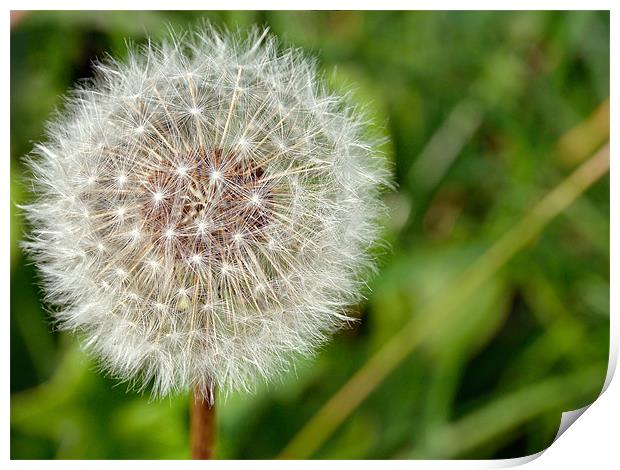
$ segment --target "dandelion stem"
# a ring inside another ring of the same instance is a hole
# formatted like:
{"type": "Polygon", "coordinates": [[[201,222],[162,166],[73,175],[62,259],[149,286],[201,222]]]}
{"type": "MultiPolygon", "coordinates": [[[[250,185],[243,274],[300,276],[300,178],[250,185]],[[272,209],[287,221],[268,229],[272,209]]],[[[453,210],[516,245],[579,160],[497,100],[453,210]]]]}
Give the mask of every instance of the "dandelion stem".
{"type": "Polygon", "coordinates": [[[191,399],[191,458],[197,460],[204,460],[214,458],[215,431],[215,404],[213,400],[205,399],[202,393],[198,389],[193,392],[191,399]]]}

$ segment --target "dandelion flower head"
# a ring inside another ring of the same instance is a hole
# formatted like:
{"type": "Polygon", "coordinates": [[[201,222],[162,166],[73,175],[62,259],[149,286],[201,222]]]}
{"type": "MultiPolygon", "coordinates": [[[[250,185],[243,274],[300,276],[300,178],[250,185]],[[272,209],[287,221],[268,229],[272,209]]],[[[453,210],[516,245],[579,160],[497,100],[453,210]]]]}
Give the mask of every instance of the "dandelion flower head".
{"type": "Polygon", "coordinates": [[[378,237],[378,219],[383,209],[379,196],[388,178],[384,160],[367,136],[367,122],[341,97],[327,92],[312,63],[299,50],[281,49],[274,37],[256,30],[244,35],[204,27],[182,36],[174,35],[165,43],[130,49],[127,59],[97,63],[95,77],[73,92],[60,112],[48,126],[47,142],[36,145],[29,161],[36,200],[24,209],[33,229],[25,246],[39,266],[48,300],[58,306],[54,314],[59,327],[79,332],[85,345],[113,375],[142,386],[151,385],[156,396],[196,386],[206,397],[216,385],[224,390],[251,389],[257,378],[270,378],[285,370],[294,354],[311,354],[329,335],[348,321],[345,308],[359,299],[365,274],[374,262],[367,250],[378,237]]]}

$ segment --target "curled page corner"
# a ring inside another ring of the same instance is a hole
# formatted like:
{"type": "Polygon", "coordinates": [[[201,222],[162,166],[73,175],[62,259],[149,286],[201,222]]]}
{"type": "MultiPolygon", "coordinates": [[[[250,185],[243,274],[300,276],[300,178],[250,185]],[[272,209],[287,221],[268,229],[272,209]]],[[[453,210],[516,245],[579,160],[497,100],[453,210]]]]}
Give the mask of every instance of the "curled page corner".
{"type": "Polygon", "coordinates": [[[577,421],[607,389],[614,375],[617,364],[618,353],[617,346],[612,342],[610,353],[606,378],[602,388],[596,399],[591,403],[579,409],[563,412],[561,416],[561,420],[556,434],[553,440],[549,446],[539,452],[526,456],[509,459],[495,461],[495,468],[502,468],[519,466],[530,462],[541,456],[559,439],[561,435],[577,421]]]}
{"type": "Polygon", "coordinates": [[[615,347],[612,341],[610,349],[607,374],[602,388],[597,398],[591,403],[581,408],[575,410],[563,412],[561,418],[560,425],[551,445],[571,426],[576,422],[579,417],[583,415],[586,411],[607,389],[614,375],[617,363],[618,354],[617,345],[615,347]]]}
{"type": "Polygon", "coordinates": [[[553,440],[554,443],[570,426],[574,424],[577,419],[592,405],[589,404],[585,406],[576,410],[567,411],[562,413],[561,417],[561,421],[556,435],[553,440]]]}

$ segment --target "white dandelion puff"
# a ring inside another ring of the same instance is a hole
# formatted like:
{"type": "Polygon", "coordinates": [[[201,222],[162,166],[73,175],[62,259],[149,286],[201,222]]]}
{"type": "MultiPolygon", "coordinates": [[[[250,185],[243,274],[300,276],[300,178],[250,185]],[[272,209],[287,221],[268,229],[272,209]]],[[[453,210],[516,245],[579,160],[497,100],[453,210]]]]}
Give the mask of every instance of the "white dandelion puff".
{"type": "Polygon", "coordinates": [[[384,208],[379,196],[389,177],[384,159],[367,136],[367,122],[341,97],[329,94],[317,76],[314,64],[296,50],[282,50],[273,37],[255,31],[243,36],[206,27],[180,38],[130,51],[126,61],[98,64],[95,80],[74,92],[61,114],[48,127],[48,143],[37,145],[29,161],[36,200],[24,208],[34,230],[25,244],[41,271],[49,301],[59,306],[55,316],[61,326],[80,333],[85,345],[108,371],[141,387],[151,383],[156,396],[196,387],[207,398],[215,385],[225,391],[251,388],[258,378],[270,379],[284,370],[294,354],[311,354],[322,341],[347,322],[346,307],[359,299],[365,272],[375,264],[367,251],[379,235],[378,219],[384,208]]]}

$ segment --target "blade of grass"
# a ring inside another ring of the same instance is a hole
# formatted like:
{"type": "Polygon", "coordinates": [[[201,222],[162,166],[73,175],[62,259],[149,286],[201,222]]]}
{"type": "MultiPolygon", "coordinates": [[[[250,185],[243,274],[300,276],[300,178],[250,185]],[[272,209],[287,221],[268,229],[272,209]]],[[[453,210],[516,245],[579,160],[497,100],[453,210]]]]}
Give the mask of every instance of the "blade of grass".
{"type": "Polygon", "coordinates": [[[575,166],[583,161],[587,156],[592,154],[597,148],[609,139],[610,131],[610,102],[608,98],[595,109],[589,117],[565,133],[559,140],[556,147],[556,158],[560,163],[566,167],[575,166]]]}
{"type": "Polygon", "coordinates": [[[472,98],[465,98],[454,106],[444,122],[435,132],[416,160],[410,171],[409,176],[411,183],[422,187],[426,190],[433,188],[440,181],[471,138],[479,128],[482,122],[483,111],[479,103],[472,98]]]}
{"type": "Polygon", "coordinates": [[[597,152],[550,192],[515,225],[486,251],[479,259],[455,278],[445,290],[452,294],[435,298],[426,306],[424,315],[417,316],[406,325],[366,362],[318,411],[293,438],[278,457],[304,459],[312,455],[338,427],[428,335],[432,333],[461,303],[539,234],[547,224],[609,170],[609,144],[607,143],[597,152]]]}

